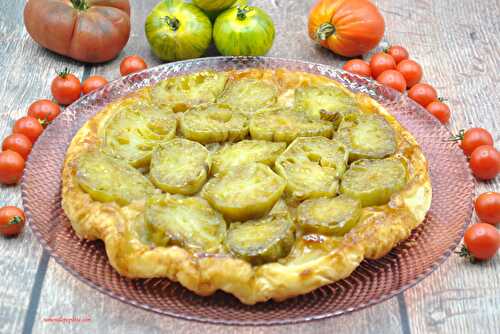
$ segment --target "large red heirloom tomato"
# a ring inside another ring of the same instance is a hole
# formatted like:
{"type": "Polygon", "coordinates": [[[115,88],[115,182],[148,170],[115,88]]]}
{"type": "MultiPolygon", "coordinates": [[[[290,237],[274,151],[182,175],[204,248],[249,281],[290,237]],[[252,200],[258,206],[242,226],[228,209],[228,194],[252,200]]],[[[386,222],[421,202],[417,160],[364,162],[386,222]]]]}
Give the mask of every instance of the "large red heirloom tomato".
{"type": "Polygon", "coordinates": [[[309,35],[312,39],[319,42],[323,47],[327,48],[340,55],[348,57],[358,56],[367,52],[376,47],[384,35],[385,25],[383,17],[376,6],[368,0],[318,0],[310,12],[308,25],[309,35]]]}
{"type": "Polygon", "coordinates": [[[96,63],[108,61],[116,57],[128,42],[131,27],[130,18],[130,5],[128,0],[28,0],[24,10],[24,23],[29,34],[39,44],[52,51],[83,62],[96,63]]]}

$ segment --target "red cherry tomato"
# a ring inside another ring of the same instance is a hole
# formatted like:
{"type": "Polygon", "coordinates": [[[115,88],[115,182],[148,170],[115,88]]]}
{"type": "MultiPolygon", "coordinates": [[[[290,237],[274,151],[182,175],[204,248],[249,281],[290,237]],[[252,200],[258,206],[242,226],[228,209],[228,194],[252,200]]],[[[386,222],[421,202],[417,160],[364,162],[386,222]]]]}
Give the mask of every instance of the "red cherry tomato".
{"type": "Polygon", "coordinates": [[[474,258],[480,260],[487,260],[493,257],[496,253],[500,245],[500,237],[499,233],[496,228],[489,224],[481,223],[477,223],[468,227],[465,233],[464,238],[464,243],[467,249],[474,258]]]}
{"type": "Polygon", "coordinates": [[[145,61],[140,56],[134,55],[132,56],[128,56],[123,59],[120,65],[120,72],[122,76],[141,71],[145,69],[148,67],[145,61]]]}
{"type": "Polygon", "coordinates": [[[371,69],[369,63],[360,59],[352,59],[345,63],[343,67],[344,70],[355,74],[366,77],[371,77],[371,69]]]}
{"type": "Polygon", "coordinates": [[[466,155],[470,156],[475,149],[480,146],[484,145],[493,146],[494,143],[492,135],[486,130],[482,128],[471,128],[466,131],[462,130],[460,131],[459,135],[452,137],[452,141],[456,141],[461,140],[461,147],[466,155]]]}
{"type": "Polygon", "coordinates": [[[101,76],[95,75],[96,76],[91,76],[89,77],[83,82],[82,87],[83,94],[87,94],[100,88],[108,83],[107,79],[101,76]]]}
{"type": "Polygon", "coordinates": [[[445,104],[442,102],[438,101],[434,101],[429,104],[426,108],[429,112],[437,118],[442,124],[446,124],[449,121],[451,113],[449,107],[445,104]]]}
{"type": "Polygon", "coordinates": [[[53,79],[51,86],[51,91],[53,96],[58,103],[62,105],[68,105],[74,102],[79,99],[82,91],[81,86],[80,80],[74,75],[70,73],[67,67],[65,70],[59,73],[57,77],[53,79]]]}
{"type": "Polygon", "coordinates": [[[23,230],[25,223],[25,216],[23,211],[18,208],[11,206],[6,206],[1,208],[0,209],[0,234],[3,234],[5,236],[14,236],[19,234],[23,230]]]}
{"type": "Polygon", "coordinates": [[[28,160],[27,159],[32,148],[32,144],[29,138],[23,134],[15,133],[5,138],[2,145],[2,151],[10,150],[18,153],[22,156],[24,160],[28,160]]]}
{"type": "Polygon", "coordinates": [[[0,152],[0,183],[10,185],[18,183],[21,178],[22,177],[25,165],[25,161],[19,153],[12,151],[8,150],[6,151],[0,152]]]}
{"type": "Polygon", "coordinates": [[[487,180],[494,179],[498,173],[500,169],[500,154],[494,147],[486,145],[478,147],[472,152],[469,163],[472,171],[474,175],[478,178],[483,180],[487,180]]]}
{"type": "Polygon", "coordinates": [[[49,100],[45,99],[41,99],[31,104],[28,110],[28,116],[34,117],[42,121],[43,125],[51,122],[60,114],[61,110],[59,106],[55,103],[49,100]]]}
{"type": "Polygon", "coordinates": [[[493,224],[500,224],[500,193],[496,192],[488,192],[482,194],[478,196],[475,202],[475,207],[476,213],[480,220],[486,223],[493,224]]]}
{"type": "Polygon", "coordinates": [[[386,52],[393,57],[396,63],[397,64],[404,60],[408,59],[409,58],[409,54],[407,50],[404,47],[397,45],[389,47],[386,52]]]}
{"type": "Polygon", "coordinates": [[[371,59],[370,62],[370,66],[373,78],[377,78],[383,72],[387,70],[394,69],[396,68],[396,63],[393,57],[385,52],[375,54],[371,59]]]}
{"type": "Polygon", "coordinates": [[[407,84],[407,88],[410,88],[416,84],[421,80],[423,74],[421,66],[413,60],[406,60],[408,59],[400,61],[397,66],[397,70],[403,75],[405,79],[407,84]]]}
{"type": "Polygon", "coordinates": [[[408,96],[416,102],[423,106],[424,108],[428,106],[431,102],[438,101],[437,93],[435,89],[431,85],[423,83],[418,83],[413,86],[408,92],[408,96]]]}
{"type": "Polygon", "coordinates": [[[401,92],[404,92],[406,88],[406,83],[405,79],[401,73],[396,70],[386,70],[379,75],[376,80],[381,83],[392,88],[401,92]]]}
{"type": "Polygon", "coordinates": [[[23,134],[29,138],[32,143],[35,143],[38,138],[43,132],[43,127],[38,119],[30,116],[25,116],[16,121],[13,129],[13,133],[19,133],[23,134]]]}

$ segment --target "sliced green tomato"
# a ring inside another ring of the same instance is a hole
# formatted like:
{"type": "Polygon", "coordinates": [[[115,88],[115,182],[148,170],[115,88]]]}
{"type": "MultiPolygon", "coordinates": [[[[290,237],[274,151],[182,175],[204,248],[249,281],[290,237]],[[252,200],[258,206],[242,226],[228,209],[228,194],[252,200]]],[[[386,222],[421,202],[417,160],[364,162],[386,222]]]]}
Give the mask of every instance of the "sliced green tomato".
{"type": "Polygon", "coordinates": [[[167,195],[157,195],[149,198],[146,204],[145,215],[148,226],[152,232],[152,239],[159,245],[177,245],[190,248],[197,251],[214,252],[219,250],[220,246],[226,235],[226,224],[222,216],[212,208],[203,198],[193,197],[186,198],[167,195]]]}
{"type": "Polygon", "coordinates": [[[116,202],[121,205],[126,205],[135,200],[141,200],[154,193],[155,189],[149,180],[138,171],[124,162],[112,158],[97,151],[84,154],[78,158],[76,178],[81,188],[91,196],[94,200],[102,202],[116,202]]]}
{"type": "Polygon", "coordinates": [[[349,151],[349,160],[354,161],[360,159],[380,159],[391,155],[395,153],[397,146],[395,132],[388,122],[380,115],[359,113],[354,113],[344,116],[342,121],[334,138],[347,146],[349,151]]]}
{"type": "Polygon", "coordinates": [[[322,167],[334,168],[337,172],[337,176],[340,177],[345,171],[347,167],[348,157],[348,152],[346,147],[342,144],[334,140],[323,137],[299,137],[292,142],[283,154],[281,154],[278,160],[278,164],[280,164],[286,160],[290,162],[298,164],[305,163],[315,163],[322,167]]]}
{"type": "Polygon", "coordinates": [[[248,134],[248,121],[245,115],[232,109],[228,104],[208,104],[198,106],[190,109],[181,116],[180,123],[180,128],[183,135],[188,139],[205,144],[217,142],[232,141],[237,141],[242,139],[248,134]]]}
{"type": "Polygon", "coordinates": [[[320,119],[322,109],[331,113],[335,112],[341,115],[347,114],[353,112],[357,112],[359,108],[357,101],[347,93],[338,87],[334,86],[326,86],[322,87],[310,87],[298,88],[295,92],[295,107],[305,112],[309,116],[315,119],[320,119]]]}
{"type": "Polygon", "coordinates": [[[238,110],[249,116],[262,109],[273,106],[276,102],[278,93],[276,86],[257,79],[246,78],[240,80],[234,81],[228,84],[228,86],[223,94],[218,100],[218,102],[227,103],[237,110],[238,110]]]}
{"type": "Polygon", "coordinates": [[[176,132],[177,122],[176,118],[171,112],[165,113],[148,105],[132,103],[125,108],[120,109],[114,116],[109,119],[104,127],[100,132],[100,136],[102,141],[102,151],[107,154],[113,157],[127,162],[135,167],[143,167],[149,164],[153,149],[161,143],[174,137],[176,132]]]}
{"type": "Polygon", "coordinates": [[[209,181],[203,191],[203,196],[208,200],[211,205],[222,213],[226,219],[234,221],[241,221],[258,218],[269,212],[282,195],[285,187],[285,181],[279,176],[274,173],[268,166],[258,163],[251,163],[233,168],[217,175],[209,181]]]}
{"type": "Polygon", "coordinates": [[[191,195],[199,191],[207,179],[208,173],[210,167],[209,154],[208,150],[199,143],[180,138],[175,138],[157,147],[153,153],[150,169],[150,176],[154,184],[163,191],[175,194],[191,195]]]}
{"type": "Polygon", "coordinates": [[[325,196],[336,196],[339,182],[336,169],[329,167],[322,167],[316,163],[310,162],[297,163],[287,160],[278,160],[276,164],[276,170],[287,182],[285,191],[288,198],[294,203],[307,199],[325,196]]]}
{"type": "Polygon", "coordinates": [[[210,103],[215,102],[216,98],[222,93],[225,87],[227,79],[227,74],[222,72],[218,73],[210,71],[205,71],[192,74],[172,78],[162,81],[153,87],[152,92],[153,101],[158,105],[164,105],[168,106],[175,112],[183,112],[196,105],[204,103],[210,103]]]}
{"type": "Polygon", "coordinates": [[[250,133],[253,139],[272,141],[280,141],[289,143],[298,137],[310,137],[315,136],[332,137],[333,126],[330,122],[321,120],[314,120],[308,117],[305,113],[291,110],[281,109],[271,109],[258,112],[251,117],[250,124],[250,133]]]}
{"type": "Polygon", "coordinates": [[[244,140],[234,144],[226,146],[212,156],[212,173],[215,174],[237,166],[253,162],[257,162],[265,164],[269,166],[273,166],[278,155],[284,151],[286,147],[286,143],[278,143],[256,140],[244,140]]]}
{"type": "Polygon", "coordinates": [[[295,240],[294,233],[295,229],[289,214],[273,214],[257,220],[253,220],[242,223],[232,223],[228,231],[225,244],[232,254],[249,262],[254,265],[260,265],[265,263],[277,261],[279,259],[285,257],[289,254],[295,240]]]}
{"type": "Polygon", "coordinates": [[[396,158],[388,158],[381,160],[361,160],[354,162],[343,176],[341,182],[340,192],[352,197],[360,200],[363,207],[381,205],[388,203],[393,194],[403,189],[407,181],[407,165],[402,159],[396,158]]]}
{"type": "Polygon", "coordinates": [[[341,194],[339,197],[329,198],[325,197],[307,200],[300,204],[297,211],[297,219],[299,224],[305,233],[317,233],[327,235],[342,236],[351,230],[357,223],[360,217],[362,207],[360,201],[341,194]]]}

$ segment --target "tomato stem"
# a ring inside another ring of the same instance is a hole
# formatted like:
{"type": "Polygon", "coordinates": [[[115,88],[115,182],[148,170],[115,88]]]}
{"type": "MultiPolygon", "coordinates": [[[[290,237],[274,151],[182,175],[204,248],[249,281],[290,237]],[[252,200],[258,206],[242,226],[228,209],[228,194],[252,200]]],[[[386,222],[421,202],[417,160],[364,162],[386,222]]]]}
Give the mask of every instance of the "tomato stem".
{"type": "Polygon", "coordinates": [[[89,7],[85,0],[71,0],[71,2],[74,8],[78,10],[83,11],[87,10],[89,7]]]}
{"type": "Polygon", "coordinates": [[[19,224],[23,222],[23,219],[19,216],[15,216],[9,221],[8,225],[15,225],[19,224]]]}
{"type": "Polygon", "coordinates": [[[58,72],[57,70],[56,73],[56,74],[62,78],[64,78],[71,73],[69,69],[67,67],[62,71],[58,72]]]}
{"type": "Polygon", "coordinates": [[[326,40],[336,32],[336,28],[330,23],[322,23],[318,28],[316,32],[316,38],[322,41],[326,40]]]}
{"type": "Polygon", "coordinates": [[[166,16],[163,18],[166,24],[170,27],[172,31],[176,31],[179,29],[180,25],[180,21],[175,17],[172,17],[166,16]]]}
{"type": "Polygon", "coordinates": [[[247,17],[247,13],[249,13],[252,9],[248,6],[238,6],[237,9],[237,19],[242,21],[246,19],[247,17]]]}
{"type": "Polygon", "coordinates": [[[452,135],[447,141],[455,142],[460,141],[462,141],[464,138],[465,130],[463,129],[461,129],[457,135],[452,135]]]}
{"type": "Polygon", "coordinates": [[[467,259],[472,263],[476,263],[477,262],[476,258],[472,255],[465,245],[462,245],[460,251],[455,251],[455,253],[459,255],[461,257],[463,257],[467,259]]]}

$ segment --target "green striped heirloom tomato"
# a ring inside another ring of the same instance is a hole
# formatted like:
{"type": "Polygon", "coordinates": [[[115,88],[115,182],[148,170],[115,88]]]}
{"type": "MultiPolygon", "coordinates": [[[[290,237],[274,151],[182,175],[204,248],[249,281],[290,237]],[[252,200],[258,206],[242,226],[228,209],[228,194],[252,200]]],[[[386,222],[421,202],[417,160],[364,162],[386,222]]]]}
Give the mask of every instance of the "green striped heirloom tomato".
{"type": "Polygon", "coordinates": [[[172,61],[196,58],[202,56],[208,48],[212,39],[212,25],[208,17],[197,7],[192,4],[184,2],[180,0],[164,0],[158,3],[147,17],[145,25],[145,30],[148,41],[153,51],[157,57],[164,61],[172,61]]]}
{"type": "Polygon", "coordinates": [[[249,1],[245,0],[193,0],[193,3],[198,7],[203,10],[212,21],[214,21],[218,15],[228,8],[233,7],[247,5],[249,1]]]}
{"type": "Polygon", "coordinates": [[[214,39],[217,49],[222,55],[229,56],[261,56],[266,54],[272,46],[275,36],[275,28],[272,20],[267,13],[257,7],[245,6],[239,6],[227,10],[217,17],[214,28],[214,39]]]}

